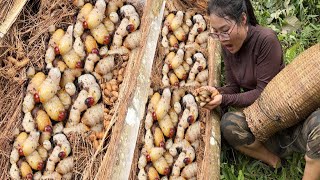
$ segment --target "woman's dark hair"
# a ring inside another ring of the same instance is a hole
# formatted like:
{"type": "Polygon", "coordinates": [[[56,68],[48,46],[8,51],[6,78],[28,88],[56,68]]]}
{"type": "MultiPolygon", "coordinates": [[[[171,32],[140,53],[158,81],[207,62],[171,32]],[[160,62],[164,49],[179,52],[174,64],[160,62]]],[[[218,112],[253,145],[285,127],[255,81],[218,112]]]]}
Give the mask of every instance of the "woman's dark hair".
{"type": "Polygon", "coordinates": [[[234,20],[238,23],[240,23],[243,11],[247,14],[247,22],[252,25],[254,26],[258,24],[256,17],[255,17],[253,8],[251,3],[250,0],[210,0],[208,7],[208,10],[209,14],[214,14],[218,16],[223,18],[227,16],[234,20]]]}

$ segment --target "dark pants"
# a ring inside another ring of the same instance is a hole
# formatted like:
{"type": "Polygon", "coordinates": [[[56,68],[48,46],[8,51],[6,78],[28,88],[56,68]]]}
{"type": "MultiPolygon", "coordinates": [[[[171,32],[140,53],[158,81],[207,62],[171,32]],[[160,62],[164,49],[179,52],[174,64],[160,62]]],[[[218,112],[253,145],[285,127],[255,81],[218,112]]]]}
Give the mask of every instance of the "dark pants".
{"type": "MultiPolygon", "coordinates": [[[[307,119],[292,127],[284,130],[277,133],[267,140],[264,144],[268,150],[281,157],[284,157],[291,154],[293,152],[298,152],[305,153],[309,158],[314,159],[320,159],[320,110],[317,110],[310,115],[307,119]]],[[[231,146],[235,147],[252,144],[255,140],[254,136],[250,130],[246,121],[243,113],[237,111],[235,112],[228,112],[223,115],[221,122],[221,130],[222,134],[227,141],[231,146]]]]}

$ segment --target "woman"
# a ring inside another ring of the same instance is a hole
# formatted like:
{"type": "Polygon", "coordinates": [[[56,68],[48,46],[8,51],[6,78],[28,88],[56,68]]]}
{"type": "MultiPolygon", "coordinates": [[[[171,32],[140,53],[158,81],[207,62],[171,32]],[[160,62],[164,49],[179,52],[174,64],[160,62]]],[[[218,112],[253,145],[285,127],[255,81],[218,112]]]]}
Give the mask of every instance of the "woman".
{"type": "MultiPolygon", "coordinates": [[[[211,0],[208,7],[212,29],[211,37],[220,41],[222,46],[222,53],[225,65],[225,70],[226,86],[217,89],[221,93],[214,97],[205,107],[211,110],[220,105],[224,109],[230,106],[241,108],[249,106],[255,101],[272,78],[284,68],[282,49],[275,32],[270,29],[259,26],[255,17],[252,6],[249,0],[211,0]]],[[[223,115],[221,122],[221,130],[224,137],[232,147],[247,155],[260,160],[275,168],[281,167],[281,157],[288,155],[292,151],[305,152],[306,165],[304,172],[304,179],[320,179],[320,109],[309,116],[307,120],[293,127],[276,134],[264,143],[257,141],[249,128],[242,111],[228,112],[223,115]]],[[[214,87],[202,87],[207,89],[214,90],[214,87]]]]}

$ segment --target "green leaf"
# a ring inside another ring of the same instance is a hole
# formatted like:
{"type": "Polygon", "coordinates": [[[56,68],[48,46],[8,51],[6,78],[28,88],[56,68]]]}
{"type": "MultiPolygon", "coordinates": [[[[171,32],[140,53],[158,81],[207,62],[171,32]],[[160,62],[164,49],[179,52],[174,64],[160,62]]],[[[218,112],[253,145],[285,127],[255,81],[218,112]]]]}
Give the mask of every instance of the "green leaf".
{"type": "Polygon", "coordinates": [[[244,180],[244,175],[241,169],[239,172],[238,178],[236,179],[240,180],[244,180]]]}
{"type": "Polygon", "coordinates": [[[297,56],[297,53],[300,43],[296,43],[296,44],[288,49],[287,50],[285,56],[286,54],[286,62],[289,63],[297,56]]]}
{"type": "Polygon", "coordinates": [[[288,16],[290,17],[286,17],[284,20],[286,23],[296,29],[300,28],[301,27],[301,23],[297,17],[295,16],[288,16]]]}

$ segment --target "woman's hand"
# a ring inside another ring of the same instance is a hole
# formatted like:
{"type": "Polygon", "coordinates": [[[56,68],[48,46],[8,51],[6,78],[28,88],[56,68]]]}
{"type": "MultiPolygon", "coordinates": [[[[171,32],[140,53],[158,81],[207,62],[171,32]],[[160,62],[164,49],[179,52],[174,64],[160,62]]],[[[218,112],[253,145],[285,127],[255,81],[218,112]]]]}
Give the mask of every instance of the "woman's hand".
{"type": "Polygon", "coordinates": [[[221,104],[222,100],[222,96],[223,95],[219,94],[215,96],[214,97],[209,103],[208,103],[203,107],[210,110],[216,109],[215,108],[221,104]]]}
{"type": "Polygon", "coordinates": [[[209,86],[205,86],[201,87],[195,90],[194,95],[197,96],[200,92],[205,90],[206,91],[210,92],[211,94],[211,101],[207,103],[204,107],[205,108],[211,110],[215,109],[215,108],[221,104],[222,100],[222,96],[215,87],[209,86]]]}

